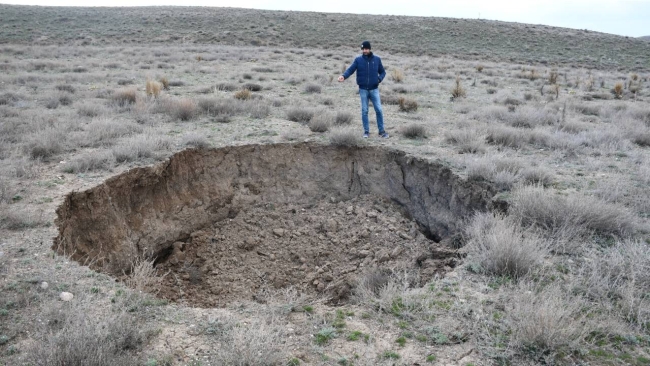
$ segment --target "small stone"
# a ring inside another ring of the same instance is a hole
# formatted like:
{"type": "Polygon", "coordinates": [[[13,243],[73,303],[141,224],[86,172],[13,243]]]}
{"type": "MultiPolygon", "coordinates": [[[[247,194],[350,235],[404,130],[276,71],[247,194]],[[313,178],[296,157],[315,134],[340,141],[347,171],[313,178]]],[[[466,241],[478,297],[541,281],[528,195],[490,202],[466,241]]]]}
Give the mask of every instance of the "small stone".
{"type": "Polygon", "coordinates": [[[273,234],[279,237],[283,237],[284,236],[286,232],[285,230],[280,228],[277,228],[273,230],[273,234]]]}
{"type": "Polygon", "coordinates": [[[399,232],[399,236],[403,239],[408,240],[412,240],[413,238],[405,233],[403,232],[399,232]]]}
{"type": "Polygon", "coordinates": [[[348,206],[346,209],[346,214],[349,215],[353,214],[354,212],[354,207],[352,206],[348,206]]]}
{"type": "Polygon", "coordinates": [[[71,293],[67,292],[61,292],[59,296],[62,301],[67,302],[71,301],[74,297],[75,296],[71,293]]]}
{"type": "Polygon", "coordinates": [[[49,285],[47,282],[43,282],[40,284],[40,288],[43,290],[44,290],[48,289],[49,285]]]}
{"type": "Polygon", "coordinates": [[[397,247],[395,248],[394,248],[390,255],[391,258],[395,258],[399,256],[402,253],[403,249],[402,247],[397,247]]]}
{"type": "Polygon", "coordinates": [[[329,219],[326,224],[325,227],[326,231],[331,232],[336,232],[338,228],[338,223],[333,219],[329,219]]]}
{"type": "Polygon", "coordinates": [[[367,217],[372,218],[377,218],[377,212],[372,211],[368,211],[370,212],[367,212],[367,217]]]}

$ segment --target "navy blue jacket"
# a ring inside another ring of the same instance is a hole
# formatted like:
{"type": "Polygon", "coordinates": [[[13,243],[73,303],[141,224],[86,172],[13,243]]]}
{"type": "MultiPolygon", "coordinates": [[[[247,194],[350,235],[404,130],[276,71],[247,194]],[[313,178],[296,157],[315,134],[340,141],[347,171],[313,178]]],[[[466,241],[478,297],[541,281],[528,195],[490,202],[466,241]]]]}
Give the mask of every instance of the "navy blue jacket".
{"type": "Polygon", "coordinates": [[[379,83],[383,80],[386,75],[386,72],[379,57],[371,53],[368,56],[364,55],[357,56],[350,67],[343,73],[343,77],[346,79],[352,75],[356,70],[357,74],[356,79],[360,89],[372,90],[378,88],[379,83]]]}

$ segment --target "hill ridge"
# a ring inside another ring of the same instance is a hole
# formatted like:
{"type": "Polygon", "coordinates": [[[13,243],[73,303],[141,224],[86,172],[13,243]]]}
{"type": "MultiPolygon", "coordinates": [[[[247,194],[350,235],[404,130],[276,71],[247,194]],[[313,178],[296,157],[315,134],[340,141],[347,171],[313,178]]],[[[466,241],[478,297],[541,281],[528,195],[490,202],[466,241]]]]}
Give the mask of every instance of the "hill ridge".
{"type": "Polygon", "coordinates": [[[311,48],[324,48],[352,47],[365,38],[372,40],[377,49],[393,53],[418,54],[434,56],[447,55],[469,59],[549,65],[569,65],[592,68],[620,68],[632,70],[649,69],[650,44],[640,39],[584,30],[490,20],[382,15],[368,15],[207,7],[140,7],[118,8],[54,7],[11,5],[0,5],[0,44],[71,44],[94,45],[150,43],[216,44],[224,45],[311,48]]]}

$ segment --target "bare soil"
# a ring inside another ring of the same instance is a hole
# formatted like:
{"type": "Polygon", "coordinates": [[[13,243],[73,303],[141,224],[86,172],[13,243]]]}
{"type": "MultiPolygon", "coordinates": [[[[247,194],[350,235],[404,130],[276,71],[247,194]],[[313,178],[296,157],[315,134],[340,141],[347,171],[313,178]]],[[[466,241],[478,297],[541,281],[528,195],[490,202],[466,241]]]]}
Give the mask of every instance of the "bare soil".
{"type": "Polygon", "coordinates": [[[172,253],[156,265],[159,274],[167,273],[159,297],[203,307],[219,307],[235,301],[257,300],[263,303],[269,290],[291,287],[309,295],[325,296],[331,304],[346,303],[356,282],[364,272],[389,273],[396,271],[413,272],[414,286],[423,285],[436,274],[442,275],[456,266],[458,255],[455,251],[426,238],[418,229],[415,222],[404,217],[394,203],[362,196],[348,201],[337,202],[321,201],[314,204],[277,206],[271,203],[247,207],[234,218],[220,221],[209,227],[193,232],[188,240],[175,242],[172,253]]]}

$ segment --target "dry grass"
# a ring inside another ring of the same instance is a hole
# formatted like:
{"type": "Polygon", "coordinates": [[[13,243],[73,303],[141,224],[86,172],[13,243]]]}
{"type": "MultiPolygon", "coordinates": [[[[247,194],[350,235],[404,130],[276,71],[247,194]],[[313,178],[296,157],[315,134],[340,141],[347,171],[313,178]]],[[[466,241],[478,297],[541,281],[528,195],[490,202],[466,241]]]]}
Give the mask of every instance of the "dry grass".
{"type": "Polygon", "coordinates": [[[403,97],[399,97],[398,100],[399,110],[405,112],[413,112],[417,111],[418,107],[418,105],[417,101],[403,97]]]}
{"type": "Polygon", "coordinates": [[[585,310],[588,304],[581,297],[570,294],[558,284],[542,287],[528,283],[524,283],[514,289],[508,305],[507,320],[512,329],[511,345],[523,351],[527,351],[535,355],[551,354],[547,359],[552,359],[574,351],[580,348],[585,338],[596,328],[587,321],[589,315],[585,310]]]}
{"type": "Polygon", "coordinates": [[[319,94],[322,92],[322,88],[320,85],[314,84],[307,84],[304,89],[306,93],[313,94],[319,94]]]}
{"type": "Polygon", "coordinates": [[[409,124],[401,129],[401,132],[404,137],[410,139],[423,139],[427,137],[426,134],[426,130],[424,126],[423,125],[415,124],[409,124]]]}
{"type": "Polygon", "coordinates": [[[486,151],[485,135],[479,130],[462,129],[464,130],[454,130],[445,132],[445,141],[452,144],[457,145],[459,153],[481,153],[486,151]]]}
{"type": "Polygon", "coordinates": [[[314,115],[314,111],[312,109],[300,108],[292,108],[287,111],[287,119],[290,121],[303,123],[307,123],[311,120],[314,115]]]}
{"type": "Polygon", "coordinates": [[[390,72],[390,74],[391,80],[397,83],[399,83],[403,82],[405,77],[403,72],[401,70],[397,69],[392,69],[390,72]]]}
{"type": "Polygon", "coordinates": [[[86,301],[75,299],[75,303],[70,306],[57,305],[51,304],[49,309],[44,309],[45,315],[43,329],[37,341],[28,350],[25,357],[30,364],[46,366],[51,365],[84,365],[93,366],[116,365],[142,365],[135,353],[145,344],[147,336],[135,319],[122,311],[98,317],[85,310],[92,306],[86,301]]]}
{"type": "MultiPolygon", "coordinates": [[[[215,357],[216,364],[237,366],[260,365],[278,365],[286,363],[288,357],[278,340],[285,338],[285,327],[272,319],[265,319],[261,318],[245,323],[236,323],[232,320],[223,322],[218,328],[223,330],[216,335],[220,341],[220,348],[215,357]]],[[[209,320],[215,322],[217,319],[209,320]]]]}
{"type": "Polygon", "coordinates": [[[336,118],[326,113],[319,113],[315,115],[310,121],[308,125],[309,129],[313,132],[317,132],[320,133],[328,131],[336,118]]]}
{"type": "Polygon", "coordinates": [[[352,113],[342,111],[338,111],[336,115],[334,120],[334,124],[340,126],[345,125],[349,125],[352,123],[353,119],[354,118],[352,113]]]}
{"type": "Polygon", "coordinates": [[[624,89],[624,88],[623,84],[619,82],[620,83],[616,83],[612,91],[612,92],[615,96],[616,99],[621,99],[623,95],[624,89]]]}
{"type": "Polygon", "coordinates": [[[456,99],[466,97],[466,92],[464,88],[462,87],[461,82],[460,76],[456,76],[455,82],[454,86],[451,91],[452,98],[456,99]]]}
{"type": "Polygon", "coordinates": [[[551,190],[535,186],[526,186],[513,191],[510,211],[513,216],[521,220],[524,225],[528,225],[542,229],[554,238],[574,238],[595,233],[601,235],[613,235],[623,237],[633,234],[636,230],[637,226],[635,217],[629,210],[624,207],[602,201],[596,198],[579,194],[572,194],[565,197],[557,194],[551,190]]]}
{"type": "Polygon", "coordinates": [[[154,294],[158,292],[160,288],[165,275],[159,275],[154,267],[154,260],[146,260],[138,257],[133,263],[125,281],[124,281],[127,286],[138,291],[152,293],[154,294]]]}
{"type": "Polygon", "coordinates": [[[116,160],[112,152],[110,151],[101,150],[85,153],[69,162],[66,162],[61,169],[63,172],[75,174],[80,173],[85,173],[89,171],[104,170],[109,170],[114,167],[116,160]]]}
{"type": "Polygon", "coordinates": [[[546,254],[546,243],[533,232],[524,230],[516,221],[500,216],[489,213],[479,213],[474,216],[466,229],[466,249],[468,253],[468,262],[478,264],[477,271],[496,276],[507,276],[511,278],[519,278],[526,275],[536,268],[540,266],[546,254]]]}
{"type": "Polygon", "coordinates": [[[191,120],[196,116],[198,111],[198,107],[196,102],[190,99],[185,98],[178,100],[168,100],[166,103],[166,108],[169,114],[175,118],[182,121],[187,121],[191,120]]]}
{"type": "Polygon", "coordinates": [[[352,128],[338,128],[334,129],[330,132],[329,139],[331,145],[339,147],[355,147],[361,145],[361,137],[357,130],[352,128]]]}
{"type": "Polygon", "coordinates": [[[244,89],[237,91],[234,95],[235,98],[239,100],[247,100],[251,99],[252,95],[251,91],[248,89],[244,89]]]}
{"type": "Polygon", "coordinates": [[[203,135],[198,133],[186,133],[182,138],[180,143],[184,146],[189,146],[199,148],[207,148],[211,146],[211,144],[207,138],[203,135]]]}
{"type": "Polygon", "coordinates": [[[135,89],[120,89],[122,90],[115,91],[112,96],[112,100],[119,106],[127,106],[136,103],[136,97],[137,93],[135,89]]]}
{"type": "Polygon", "coordinates": [[[579,291],[583,291],[591,300],[600,303],[602,307],[616,314],[622,319],[631,324],[638,330],[643,330],[650,321],[650,299],[647,295],[650,290],[650,252],[647,244],[639,240],[616,241],[615,244],[604,250],[595,250],[590,253],[588,263],[582,270],[574,285],[579,291]]]}
{"type": "Polygon", "coordinates": [[[162,84],[156,81],[151,80],[147,80],[146,83],[146,94],[153,97],[157,98],[160,94],[161,89],[164,88],[162,84]]]}
{"type": "Polygon", "coordinates": [[[171,142],[169,138],[156,135],[152,133],[147,133],[140,135],[134,136],[120,142],[120,144],[112,148],[113,155],[114,155],[117,162],[127,162],[150,158],[158,158],[158,151],[167,150],[171,147],[171,142]]]}

